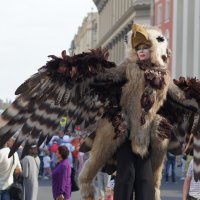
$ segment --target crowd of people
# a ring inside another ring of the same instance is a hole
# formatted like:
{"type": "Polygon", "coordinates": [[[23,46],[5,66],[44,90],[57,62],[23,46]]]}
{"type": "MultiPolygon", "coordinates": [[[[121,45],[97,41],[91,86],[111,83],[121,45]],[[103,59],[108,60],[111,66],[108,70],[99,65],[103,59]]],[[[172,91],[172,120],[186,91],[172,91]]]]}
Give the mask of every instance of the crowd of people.
{"type": "MultiPolygon", "coordinates": [[[[10,150],[10,148],[13,144],[15,140],[15,137],[13,137],[5,144],[4,148],[0,149],[0,200],[38,200],[38,180],[43,179],[45,180],[50,179],[52,183],[52,193],[53,199],[58,200],[70,200],[72,191],[78,191],[78,177],[80,173],[84,163],[88,158],[88,154],[86,153],[79,152],[80,141],[79,137],[71,137],[62,130],[60,130],[51,140],[47,146],[45,143],[38,148],[36,144],[33,144],[30,149],[28,154],[24,158],[20,160],[22,152],[22,146],[12,157],[8,158],[10,150]],[[22,188],[15,188],[17,183],[22,188]],[[15,189],[13,192],[13,188],[15,189]]],[[[96,198],[99,199],[103,198],[109,178],[107,174],[99,172],[99,174],[96,179],[95,184],[97,188],[97,194],[96,198]]]]}
{"type": "Polygon", "coordinates": [[[48,145],[42,144],[38,150],[37,144],[33,144],[30,149],[28,154],[21,161],[20,159],[22,152],[22,147],[13,156],[9,158],[10,147],[12,146],[15,139],[14,137],[10,139],[0,151],[0,200],[38,200],[38,178],[47,179],[52,179],[52,192],[54,200],[66,200],[70,199],[71,191],[77,191],[78,187],[77,178],[83,164],[84,160],[84,154],[78,151],[79,145],[79,138],[70,137],[64,134],[62,130],[58,132],[57,136],[54,136],[48,145]],[[13,191],[15,193],[12,195],[13,191]]]}
{"type": "MultiPolygon", "coordinates": [[[[30,200],[37,200],[38,192],[38,178],[43,179],[51,179],[52,185],[52,195],[55,200],[70,200],[72,191],[78,191],[78,185],[77,180],[82,167],[83,167],[84,161],[88,159],[88,155],[79,152],[79,148],[80,142],[78,137],[71,137],[65,134],[64,131],[59,131],[57,135],[53,137],[48,145],[42,145],[39,150],[36,145],[32,145],[27,155],[20,161],[19,157],[21,154],[20,150],[11,157],[7,158],[14,140],[11,138],[4,148],[0,150],[0,200],[13,200],[17,199],[30,200]],[[22,195],[17,196],[12,194],[10,191],[16,177],[22,177],[23,186],[22,195]]],[[[182,175],[181,180],[185,179],[183,187],[183,200],[192,199],[198,199],[200,194],[200,182],[195,182],[193,174],[193,159],[189,158],[189,167],[185,165],[188,157],[182,156],[181,161],[179,165],[182,169],[182,175]]],[[[112,176],[108,176],[106,173],[100,172],[97,175],[95,180],[96,192],[95,200],[114,200],[115,172],[112,176]]],[[[175,171],[175,167],[177,166],[177,157],[172,154],[168,153],[166,157],[164,175],[165,181],[168,182],[171,175],[171,181],[175,183],[177,182],[175,171]]]]}

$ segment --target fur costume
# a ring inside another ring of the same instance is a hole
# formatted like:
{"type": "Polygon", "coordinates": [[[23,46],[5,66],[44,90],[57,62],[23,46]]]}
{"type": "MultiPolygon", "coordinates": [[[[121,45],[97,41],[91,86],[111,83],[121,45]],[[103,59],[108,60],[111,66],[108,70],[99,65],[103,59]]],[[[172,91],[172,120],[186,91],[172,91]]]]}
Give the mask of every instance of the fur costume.
{"type": "MultiPolygon", "coordinates": [[[[159,132],[160,126],[165,119],[162,117],[156,114],[158,110],[162,105],[166,97],[170,81],[169,73],[168,73],[166,60],[163,60],[162,57],[168,58],[167,42],[161,34],[161,32],[154,28],[150,27],[146,27],[149,32],[149,38],[151,38],[152,45],[151,52],[151,60],[154,62],[144,63],[137,63],[137,55],[130,42],[132,36],[132,32],[128,33],[127,54],[127,59],[118,67],[124,69],[126,73],[127,82],[124,86],[122,91],[121,102],[122,111],[126,119],[127,125],[131,132],[129,137],[132,142],[132,151],[143,156],[148,153],[148,147],[151,139],[152,154],[151,152],[153,174],[154,172],[154,181],[156,192],[156,199],[160,199],[160,190],[159,192],[161,175],[164,158],[167,150],[168,141],[167,136],[163,141],[159,136],[159,132]],[[163,43],[160,50],[156,50],[158,42],[156,38],[163,38],[163,43]],[[151,97],[150,101],[150,105],[145,105],[149,103],[142,102],[143,97],[147,93],[147,97],[151,97]],[[157,78],[160,79],[162,83],[157,85],[153,82],[156,78],[154,78],[158,73],[161,77],[157,78]],[[157,56],[161,53],[160,57],[157,56]],[[155,157],[157,158],[155,162],[155,157]]],[[[126,135],[114,141],[108,141],[108,135],[106,138],[107,141],[102,142],[98,141],[96,144],[96,137],[105,137],[103,131],[102,131],[97,128],[96,136],[92,145],[90,154],[90,158],[86,163],[84,168],[79,178],[80,187],[83,197],[89,196],[93,197],[93,186],[88,184],[89,181],[91,183],[95,173],[102,168],[108,158],[110,158],[116,150],[118,146],[123,140],[126,135]],[[102,155],[107,155],[102,159],[98,154],[100,147],[102,155]],[[96,158],[98,158],[98,163],[96,159],[96,158]]],[[[169,126],[164,131],[166,135],[170,130],[169,126]]],[[[106,130],[106,131],[111,133],[112,129],[106,130]]],[[[110,137],[112,138],[114,134],[114,131],[110,137]]],[[[104,122],[100,127],[103,127],[104,122]]],[[[167,125],[167,120],[165,122],[167,125]]]]}
{"type": "Polygon", "coordinates": [[[92,182],[98,171],[102,169],[106,164],[114,164],[111,160],[118,147],[123,143],[126,137],[130,138],[133,152],[143,156],[148,153],[148,146],[151,145],[151,157],[156,195],[156,200],[160,200],[160,184],[163,161],[168,148],[172,151],[179,148],[179,144],[187,134],[185,130],[191,130],[195,138],[194,142],[195,144],[197,161],[195,167],[196,179],[200,178],[199,149],[199,129],[200,123],[198,110],[199,106],[199,92],[200,82],[196,79],[192,86],[186,81],[173,83],[169,75],[167,68],[167,60],[169,56],[169,52],[166,38],[162,34],[160,30],[154,27],[137,25],[145,34],[151,43],[151,57],[150,62],[137,62],[135,50],[132,47],[132,39],[137,29],[133,29],[128,35],[127,44],[127,56],[120,66],[116,67],[114,63],[107,61],[108,52],[97,49],[90,52],[75,55],[71,57],[67,55],[65,51],[62,52],[62,57],[50,56],[51,60],[36,73],[22,84],[16,91],[17,98],[8,109],[4,111],[0,117],[0,148],[19,130],[21,130],[11,149],[9,156],[12,156],[22,143],[24,143],[24,148],[22,154],[22,158],[26,155],[31,145],[37,141],[39,147],[45,141],[48,143],[52,136],[58,129],[62,116],[67,116],[67,122],[66,129],[70,126],[74,129],[78,124],[84,133],[85,140],[82,146],[82,150],[86,151],[90,151],[90,156],[86,163],[79,177],[79,183],[81,195],[85,199],[89,197],[93,199],[95,191],[92,182]],[[182,112],[185,118],[173,118],[174,114],[174,109],[182,112]],[[123,127],[130,129],[130,136],[127,131],[122,131],[123,127]],[[187,93],[186,88],[190,88],[190,97],[187,93]],[[197,116],[198,120],[187,116],[193,116],[197,116]],[[187,127],[181,127],[186,121],[187,127]]]}

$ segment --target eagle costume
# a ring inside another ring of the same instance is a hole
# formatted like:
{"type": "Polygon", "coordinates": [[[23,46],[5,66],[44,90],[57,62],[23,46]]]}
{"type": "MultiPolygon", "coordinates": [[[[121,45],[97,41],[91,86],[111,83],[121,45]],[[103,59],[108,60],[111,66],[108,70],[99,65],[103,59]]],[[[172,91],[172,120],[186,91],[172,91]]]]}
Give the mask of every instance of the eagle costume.
{"type": "Polygon", "coordinates": [[[186,79],[182,77],[178,80],[172,81],[167,68],[167,61],[170,53],[166,39],[158,28],[147,26],[143,26],[135,24],[129,33],[127,38],[126,57],[122,63],[118,66],[111,62],[107,61],[108,56],[108,52],[100,49],[92,50],[88,52],[69,57],[64,50],[62,53],[62,57],[50,56],[51,60],[36,73],[17,88],[15,94],[18,95],[16,99],[8,109],[4,111],[0,117],[0,148],[19,130],[20,131],[10,151],[9,157],[24,143],[22,157],[24,157],[33,143],[37,142],[39,147],[45,141],[47,144],[58,128],[62,116],[67,116],[68,120],[66,129],[70,126],[74,129],[78,124],[85,134],[85,139],[81,148],[84,151],[90,151],[90,157],[86,162],[79,178],[79,183],[81,195],[84,199],[94,199],[94,187],[92,182],[98,171],[113,163],[112,158],[119,146],[124,142],[127,137],[131,140],[132,151],[142,157],[148,153],[148,147],[151,143],[151,158],[156,196],[156,200],[160,200],[160,184],[164,159],[167,151],[168,150],[174,153],[180,153],[180,145],[186,140],[188,143],[186,153],[193,142],[195,180],[200,179],[200,120],[199,116],[200,110],[200,81],[194,78],[186,79]],[[143,62],[138,61],[134,47],[141,40],[145,40],[151,44],[151,53],[150,60],[143,62]]]}

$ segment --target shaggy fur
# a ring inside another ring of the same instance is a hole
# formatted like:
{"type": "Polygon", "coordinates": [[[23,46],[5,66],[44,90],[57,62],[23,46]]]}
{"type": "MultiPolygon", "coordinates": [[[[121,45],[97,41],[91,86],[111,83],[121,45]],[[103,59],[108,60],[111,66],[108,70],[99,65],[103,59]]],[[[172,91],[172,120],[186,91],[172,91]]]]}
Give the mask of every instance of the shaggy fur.
{"type": "Polygon", "coordinates": [[[94,187],[92,184],[92,182],[97,173],[106,163],[112,156],[116,151],[117,147],[124,141],[125,137],[125,135],[122,137],[112,140],[115,135],[114,128],[111,123],[106,120],[107,119],[102,119],[101,121],[100,119],[97,129],[96,136],[93,142],[93,146],[90,152],[90,156],[88,160],[87,160],[81,173],[79,177],[79,181],[80,191],[83,198],[91,197],[94,198],[94,187]]]}
{"type": "Polygon", "coordinates": [[[152,107],[149,112],[146,116],[146,122],[142,127],[140,124],[140,117],[142,110],[140,102],[141,97],[144,91],[145,87],[144,71],[139,69],[137,65],[134,63],[129,63],[127,66],[126,74],[127,76],[128,82],[124,87],[122,92],[123,94],[121,100],[121,105],[125,114],[127,115],[128,124],[131,131],[130,138],[132,142],[132,148],[134,152],[143,156],[147,153],[148,145],[149,147],[150,135],[151,123],[155,116],[158,110],[163,103],[164,99],[165,100],[168,88],[169,78],[169,77],[168,73],[165,77],[165,81],[166,85],[165,86],[162,90],[158,90],[154,91],[155,93],[155,101],[152,107]]]}
{"type": "Polygon", "coordinates": [[[151,133],[151,155],[150,153],[152,166],[154,180],[155,192],[155,199],[158,200],[160,199],[160,188],[162,176],[163,165],[165,157],[168,147],[169,139],[165,139],[162,141],[159,139],[158,134],[159,134],[157,130],[160,122],[162,119],[162,117],[158,115],[156,115],[154,120],[153,123],[151,133]]]}

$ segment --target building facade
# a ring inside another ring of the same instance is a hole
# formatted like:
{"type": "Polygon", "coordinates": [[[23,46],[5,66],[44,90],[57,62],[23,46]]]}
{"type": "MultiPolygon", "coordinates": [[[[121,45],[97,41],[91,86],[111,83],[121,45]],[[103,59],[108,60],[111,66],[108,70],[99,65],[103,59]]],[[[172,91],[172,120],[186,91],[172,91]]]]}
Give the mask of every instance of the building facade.
{"type": "MultiPolygon", "coordinates": [[[[173,17],[173,0],[156,0],[152,1],[153,16],[152,17],[152,24],[160,28],[167,39],[169,44],[169,48],[172,49],[172,41],[173,43],[172,36],[172,29],[173,23],[172,25],[173,17]]],[[[170,57],[169,65],[169,69],[171,72],[172,62],[170,57]]]]}
{"type": "Polygon", "coordinates": [[[98,13],[92,12],[87,14],[89,15],[84,19],[82,24],[78,29],[78,31],[71,43],[71,45],[69,51],[70,55],[75,54],[81,53],[88,50],[93,48],[97,45],[98,39],[98,34],[97,36],[98,30],[97,32],[98,27],[97,22],[98,24],[98,13]]]}
{"type": "Polygon", "coordinates": [[[172,77],[177,78],[180,76],[185,76],[194,77],[194,76],[200,79],[200,0],[152,0],[152,20],[153,24],[161,28],[161,29],[169,41],[169,45],[172,50],[172,55],[169,67],[172,73],[172,77]]]}
{"type": "Polygon", "coordinates": [[[172,60],[172,76],[176,78],[180,76],[196,76],[200,80],[200,0],[173,0],[173,38],[172,51],[173,49],[172,60]]]}
{"type": "Polygon", "coordinates": [[[98,22],[99,27],[98,30],[98,42],[96,46],[98,47],[100,46],[109,50],[110,55],[109,60],[113,61],[118,64],[123,60],[125,51],[124,48],[124,37],[131,28],[133,23],[150,24],[150,0],[97,0],[93,0],[98,10],[99,15],[98,22]]]}

